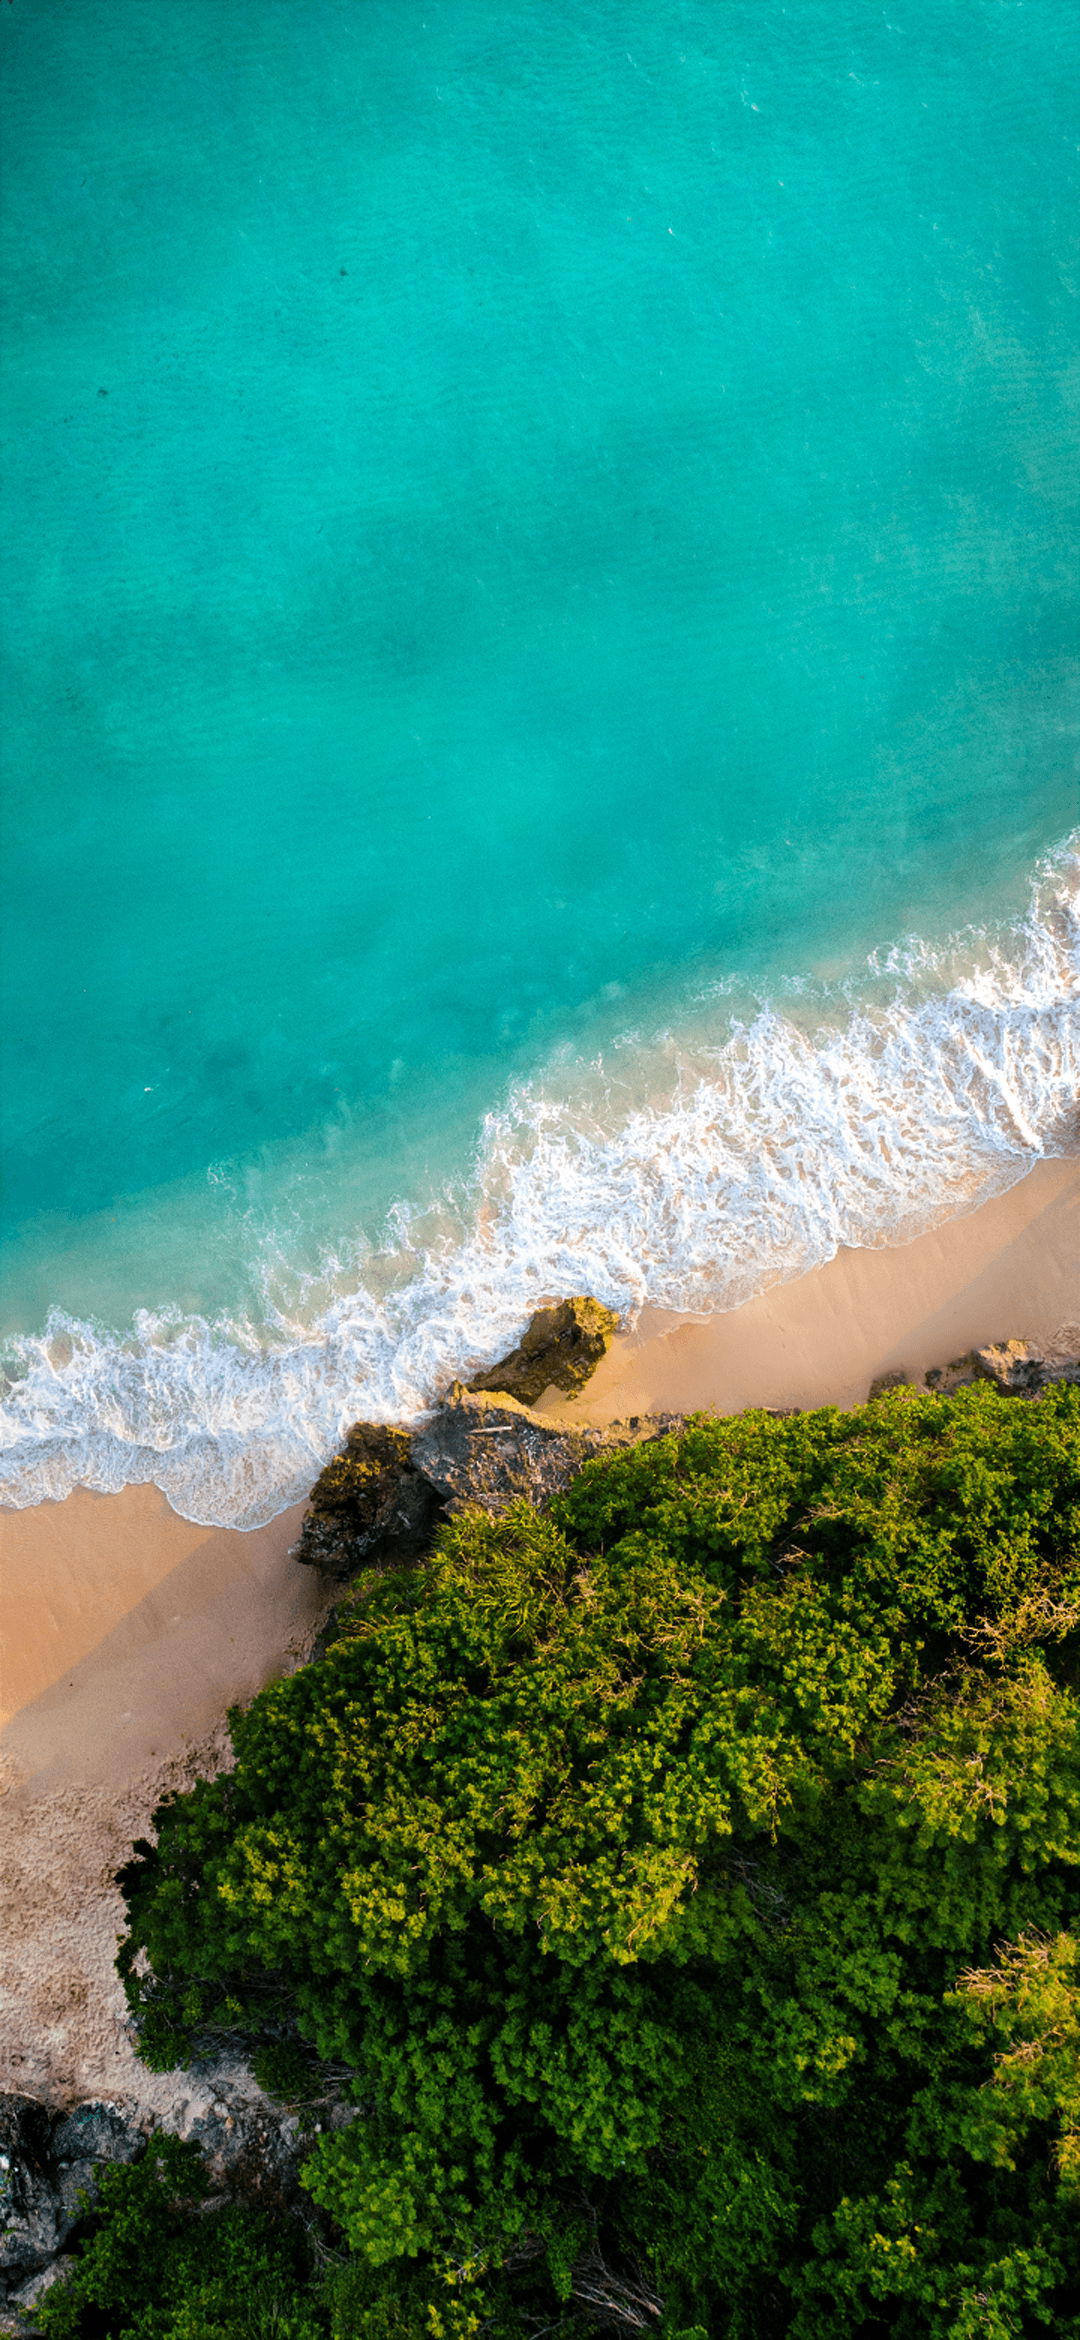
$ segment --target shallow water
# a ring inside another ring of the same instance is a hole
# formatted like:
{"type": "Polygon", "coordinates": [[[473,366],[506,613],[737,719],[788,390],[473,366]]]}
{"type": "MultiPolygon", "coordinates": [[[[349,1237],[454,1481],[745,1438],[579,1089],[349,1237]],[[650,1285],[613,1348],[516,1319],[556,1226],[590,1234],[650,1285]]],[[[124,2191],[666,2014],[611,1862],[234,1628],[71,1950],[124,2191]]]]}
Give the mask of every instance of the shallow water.
{"type": "Polygon", "coordinates": [[[895,1241],[1077,1144],[1075,870],[1035,871],[1076,825],[1077,153],[1071,117],[1080,35],[1057,1],[769,6],[691,0],[314,1],[306,8],[41,0],[4,16],[6,552],[5,1263],[10,1501],[153,1476],[192,1517],[253,1521],[296,1497],[351,1415],[415,1409],[458,1366],[495,1354],[542,1292],[589,1287],[617,1304],[724,1305],[851,1242],[895,1241]]]}

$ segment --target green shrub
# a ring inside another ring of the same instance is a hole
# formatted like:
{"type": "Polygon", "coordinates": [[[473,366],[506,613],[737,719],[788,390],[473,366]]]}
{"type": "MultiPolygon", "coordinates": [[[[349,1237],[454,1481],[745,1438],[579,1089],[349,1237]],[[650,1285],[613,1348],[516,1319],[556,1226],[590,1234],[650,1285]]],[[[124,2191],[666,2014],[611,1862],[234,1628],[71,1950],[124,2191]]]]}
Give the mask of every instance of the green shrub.
{"type": "Polygon", "coordinates": [[[313,2276],[302,2230],[295,2221],[270,2218],[237,2203],[202,2210],[208,2183],[195,2147],[168,2135],[157,2138],[139,2162],[104,2170],[96,2228],[80,2254],[71,2277],[51,2288],[36,2314],[37,2328],[50,2340],[325,2340],[331,2326],[312,2300],[313,2276]]]}
{"type": "Polygon", "coordinates": [[[305,2054],[295,2042],[274,2040],[257,2047],[251,2059],[255,2078],[267,2094],[284,2104],[307,2104],[318,2094],[318,2071],[310,2056],[305,2054]]]}
{"type": "Polygon", "coordinates": [[[360,2118],[317,2144],[304,2179],[356,2257],[348,2281],[377,2285],[357,2330],[395,2334],[397,2314],[471,2318],[493,2334],[578,2318],[760,2340],[964,2340],[978,2334],[1080,2333],[1074,2068],[1080,1843],[1080,1390],[1060,1386],[1029,1405],[977,1387],[949,1399],[898,1392],[850,1412],[712,1421],[587,1467],[551,1514],[463,1515],[442,1531],[428,1567],[362,1585],[328,1654],[233,1717],[236,1770],[161,1807],[157,1837],[125,1874],[131,1928],[120,1961],[148,2055],[168,2060],[222,2031],[259,2043],[292,2023],[317,2057],[353,2069],[360,2118]]]}

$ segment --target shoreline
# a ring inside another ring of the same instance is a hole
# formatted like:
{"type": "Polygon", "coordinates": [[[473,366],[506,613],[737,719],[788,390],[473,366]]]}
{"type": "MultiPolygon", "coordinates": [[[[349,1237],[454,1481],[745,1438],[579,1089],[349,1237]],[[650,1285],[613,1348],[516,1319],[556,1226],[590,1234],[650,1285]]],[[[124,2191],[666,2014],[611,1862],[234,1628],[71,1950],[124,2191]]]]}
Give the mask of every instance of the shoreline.
{"type": "Polygon", "coordinates": [[[727,1414],[755,1407],[807,1409],[826,1404],[851,1405],[866,1399],[871,1382],[887,1371],[920,1375],[990,1341],[1019,1336],[1048,1346],[1080,1328],[1080,1160],[1070,1156],[1039,1163],[1006,1192],[902,1245],[840,1250],[825,1264],[760,1294],[737,1309],[702,1318],[646,1307],[633,1332],[618,1335],[579,1397],[540,1404],[552,1422],[597,1424],[636,1413],[712,1410],[727,1414]]]}
{"type": "MultiPolygon", "coordinates": [[[[12,1967],[0,2029],[0,2087],[60,2098],[119,2095],[167,2118],[198,2092],[190,2074],[153,2076],[134,2059],[112,1962],[122,1911],[112,1876],[163,1794],[227,1760],[226,1709],[304,1661],[339,1590],[288,1558],[305,1507],[299,1504],[256,1531],[199,1527],[172,1511],[159,1490],[142,1484],[109,1496],[78,1489],[62,1501],[0,1514],[0,1819],[3,1933],[12,1967]]],[[[877,1373],[941,1365],[974,1346],[1014,1335],[1052,1345],[1080,1323],[1080,1159],[1044,1161],[1005,1194],[901,1247],[841,1252],[824,1266],[726,1313],[700,1320],[647,1309],[632,1333],[618,1335],[580,1397],[540,1405],[552,1423],[599,1423],[635,1413],[859,1403],[877,1373]]]]}

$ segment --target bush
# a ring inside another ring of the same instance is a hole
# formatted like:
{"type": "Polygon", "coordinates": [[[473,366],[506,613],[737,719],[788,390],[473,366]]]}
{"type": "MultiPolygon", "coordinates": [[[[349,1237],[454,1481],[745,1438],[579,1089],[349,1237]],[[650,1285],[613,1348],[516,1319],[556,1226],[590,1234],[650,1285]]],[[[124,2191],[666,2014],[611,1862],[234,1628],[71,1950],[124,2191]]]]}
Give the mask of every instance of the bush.
{"type": "Polygon", "coordinates": [[[360,1586],[342,1636],[322,1659],[232,1717],[236,1769],[161,1807],[157,1837],[124,1874],[131,1926],[120,1960],[148,2056],[170,2061],[223,2031],[256,2044],[292,2028],[320,2060],[350,2067],[362,2117],[317,2145],[304,2181],[347,2240],[367,2302],[356,2330],[396,2332],[399,2312],[425,2331],[576,2329],[581,2315],[623,2328],[799,2340],[935,2340],[1080,2329],[1075,2065],[1080,1834],[1080,1389],[1057,1386],[1029,1405],[980,1386],[948,1399],[899,1391],[850,1412],[696,1422],[683,1433],[589,1465],[551,1513],[465,1514],[442,1531],[426,1568],[360,1586]]]}
{"type": "Polygon", "coordinates": [[[331,2326],[312,2298],[313,2274],[303,2231],[295,2221],[274,2220],[236,2203],[202,2210],[208,2183],[195,2147],[168,2135],[159,2137],[137,2163],[104,2170],[95,2231],[81,2252],[71,2277],[51,2289],[36,2312],[36,2328],[50,2340],[325,2340],[331,2326]]]}

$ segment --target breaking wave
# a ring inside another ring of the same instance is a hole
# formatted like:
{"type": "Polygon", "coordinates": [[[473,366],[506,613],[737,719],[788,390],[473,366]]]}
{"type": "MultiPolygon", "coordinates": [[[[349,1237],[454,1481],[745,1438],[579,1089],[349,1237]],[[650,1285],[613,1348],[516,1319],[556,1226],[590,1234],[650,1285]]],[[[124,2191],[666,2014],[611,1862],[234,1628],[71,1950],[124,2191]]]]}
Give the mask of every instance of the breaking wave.
{"type": "Polygon", "coordinates": [[[123,1336],[54,1311],[42,1334],[11,1342],[0,1426],[0,1501],[20,1508],[83,1486],[105,1491],[152,1480],[187,1519],[255,1528],[301,1497],[353,1418],[413,1419],[457,1373],[472,1372],[508,1348],[541,1298],[586,1289],[630,1317],[645,1301],[689,1313],[726,1309],[828,1260],[839,1247],[896,1244],[1007,1189],[1041,1158],[1080,1152],[1080,839],[1037,871],[1028,916],[996,934],[967,933],[940,947],[911,943],[869,963],[847,986],[792,984],[740,1017],[721,993],[699,1005],[697,1035],[621,1042],[604,1061],[524,1085],[484,1124],[470,1188],[423,1217],[398,1209],[384,1245],[319,1312],[270,1305],[262,1324],[142,1312],[123,1336]]]}

